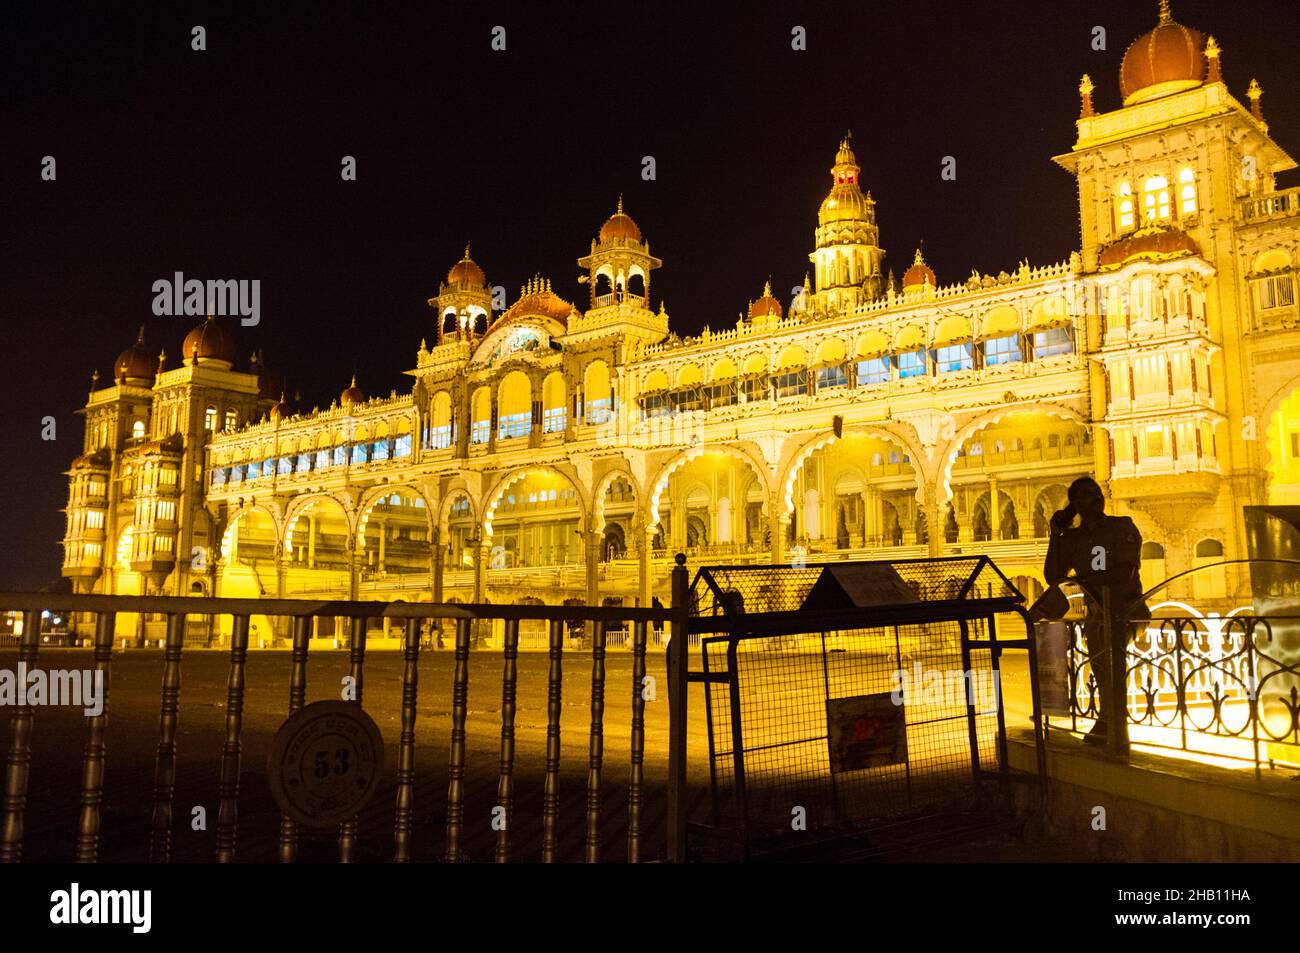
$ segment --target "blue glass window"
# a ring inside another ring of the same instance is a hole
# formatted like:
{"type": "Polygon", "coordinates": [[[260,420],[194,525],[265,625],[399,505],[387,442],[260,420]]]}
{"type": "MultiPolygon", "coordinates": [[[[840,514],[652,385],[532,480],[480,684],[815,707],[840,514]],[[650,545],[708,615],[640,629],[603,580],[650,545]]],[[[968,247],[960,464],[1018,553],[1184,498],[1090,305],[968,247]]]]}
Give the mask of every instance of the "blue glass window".
{"type": "Polygon", "coordinates": [[[886,355],[857,362],[857,385],[861,386],[885,382],[890,379],[891,367],[890,357],[886,355]]]}
{"type": "Polygon", "coordinates": [[[985,356],[984,361],[986,366],[993,366],[1008,363],[1023,361],[1020,342],[1020,337],[1017,333],[1009,335],[990,338],[984,342],[985,356]]]}
{"type": "Polygon", "coordinates": [[[904,379],[923,376],[928,373],[926,348],[905,352],[898,354],[899,379],[904,379]]]}

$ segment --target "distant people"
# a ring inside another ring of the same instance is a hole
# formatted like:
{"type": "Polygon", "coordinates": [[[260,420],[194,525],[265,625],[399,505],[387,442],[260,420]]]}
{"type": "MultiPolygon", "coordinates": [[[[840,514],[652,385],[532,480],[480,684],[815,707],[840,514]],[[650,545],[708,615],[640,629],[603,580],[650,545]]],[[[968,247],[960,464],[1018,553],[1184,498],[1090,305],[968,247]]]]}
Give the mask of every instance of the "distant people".
{"type": "Polygon", "coordinates": [[[1109,717],[1117,717],[1126,728],[1127,705],[1123,688],[1127,672],[1119,672],[1119,697],[1112,698],[1111,668],[1117,658],[1123,660],[1132,631],[1132,620],[1150,618],[1140,579],[1141,535],[1131,518],[1106,515],[1104,494],[1095,479],[1083,476],[1069,485],[1067,506],[1051,516],[1049,544],[1044,569],[1048,584],[1054,586],[1068,579],[1078,584],[1085,594],[1086,618],[1082,626],[1093,673],[1099,686],[1098,719],[1084,740],[1092,745],[1106,743],[1109,717]],[[1106,645],[1103,612],[1103,590],[1109,591],[1110,629],[1114,643],[1106,645]],[[1073,525],[1076,515],[1080,521],[1077,527],[1073,525]]]}

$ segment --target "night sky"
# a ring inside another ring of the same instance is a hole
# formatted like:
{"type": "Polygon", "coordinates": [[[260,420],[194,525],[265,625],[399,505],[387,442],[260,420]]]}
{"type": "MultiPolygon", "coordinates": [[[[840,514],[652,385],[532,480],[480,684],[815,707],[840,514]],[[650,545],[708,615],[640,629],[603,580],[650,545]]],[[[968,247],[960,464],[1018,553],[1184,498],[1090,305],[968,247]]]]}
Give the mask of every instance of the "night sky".
{"type": "MultiPolygon", "coordinates": [[[[864,186],[874,194],[887,268],[903,273],[919,240],[942,285],[982,272],[1061,261],[1079,244],[1074,181],[1049,160],[1074,144],[1080,74],[1092,74],[1099,111],[1119,105],[1118,67],[1127,43],[1156,24],[1156,1],[947,3],[878,1],[705,9],[701,4],[431,4],[194,5],[186,12],[143,4],[7,7],[0,47],[3,129],[0,139],[0,302],[5,359],[0,499],[8,532],[0,554],[0,588],[36,588],[58,578],[68,463],[81,452],[83,407],[93,369],[107,382],[113,360],[144,324],[148,343],[174,366],[193,318],[153,316],[151,284],[182,270],[187,277],[261,279],[261,325],[237,330],[241,369],[256,347],[310,406],[330,404],[355,371],[367,395],[407,392],[420,338],[436,334],[428,299],[469,240],[491,284],[505,284],[511,301],[535,271],[551,278],[555,292],[585,307],[576,265],[620,193],[664,267],[652,277],[651,304],[664,300],[677,332],[729,326],[770,275],[782,301],[803,277],[837,142],[850,127],[864,186]],[[792,26],[807,27],[808,51],[791,51],[792,26]],[[343,155],[357,157],[357,182],[339,178],[343,155]],[[191,27],[207,28],[207,52],[191,51],[191,27]],[[58,440],[41,441],[41,418],[57,418],[58,440]],[[506,26],[507,51],[490,50],[491,29],[506,26]],[[57,182],[39,178],[44,155],[57,159],[57,182]],[[957,181],[939,179],[946,154],[957,158],[957,181]],[[1097,24],[1108,29],[1106,52],[1089,47],[1097,24]],[[657,159],[657,180],[640,178],[644,155],[657,159]]],[[[1173,0],[1175,19],[1217,36],[1229,87],[1240,100],[1252,75],[1263,85],[1263,110],[1280,145],[1300,156],[1300,63],[1293,50],[1300,17],[1293,4],[1173,0]]]]}

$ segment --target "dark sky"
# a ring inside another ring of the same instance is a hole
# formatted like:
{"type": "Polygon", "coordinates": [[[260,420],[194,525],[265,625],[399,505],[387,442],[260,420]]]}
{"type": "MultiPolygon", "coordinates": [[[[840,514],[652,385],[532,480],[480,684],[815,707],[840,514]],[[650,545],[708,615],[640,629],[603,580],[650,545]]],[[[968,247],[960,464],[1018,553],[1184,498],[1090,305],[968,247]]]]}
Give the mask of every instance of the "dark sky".
{"type": "MultiPolygon", "coordinates": [[[[920,239],[941,281],[1064,259],[1079,241],[1073,180],[1049,160],[1073,144],[1080,74],[1092,73],[1100,110],[1118,106],[1118,65],[1127,44],[1156,23],[1156,0],[800,3],[720,9],[692,3],[508,4],[487,3],[193,5],[186,11],[138,4],[8,7],[0,50],[0,303],[5,361],[0,495],[7,531],[0,553],[0,588],[35,588],[57,577],[66,485],[62,472],[81,447],[81,417],[92,369],[107,377],[115,357],[144,323],[149,344],[175,359],[192,319],[153,317],[151,284],[180,270],[192,277],[261,279],[262,325],[238,331],[242,364],[257,346],[310,404],[329,404],[353,371],[367,394],[407,391],[420,338],[434,331],[427,299],[470,239],[477,262],[512,296],[538,270],[568,299],[583,302],[576,263],[620,194],[665,266],[652,278],[652,303],[664,300],[678,332],[729,325],[770,274],[779,293],[802,280],[837,141],[851,127],[864,184],[875,196],[887,265],[902,273],[920,239]],[[357,156],[358,181],[340,181],[341,156],[357,156]],[[57,157],[57,182],[39,180],[43,155],[57,157]],[[507,27],[507,52],[490,50],[490,30],[507,27]],[[944,155],[957,157],[957,181],[940,181],[944,155]],[[789,47],[793,25],[807,28],[807,52],[789,47]],[[41,441],[41,418],[57,418],[58,440],[41,441]],[[207,30],[207,52],[190,50],[193,25],[207,30]],[[1092,27],[1107,29],[1107,51],[1091,50],[1092,27]],[[644,155],[657,159],[657,180],[641,181],[644,155]]],[[[1282,146],[1300,154],[1300,64],[1292,49],[1300,18],[1293,4],[1173,0],[1175,18],[1218,37],[1229,87],[1241,99],[1252,75],[1264,85],[1264,113],[1282,146]]]]}

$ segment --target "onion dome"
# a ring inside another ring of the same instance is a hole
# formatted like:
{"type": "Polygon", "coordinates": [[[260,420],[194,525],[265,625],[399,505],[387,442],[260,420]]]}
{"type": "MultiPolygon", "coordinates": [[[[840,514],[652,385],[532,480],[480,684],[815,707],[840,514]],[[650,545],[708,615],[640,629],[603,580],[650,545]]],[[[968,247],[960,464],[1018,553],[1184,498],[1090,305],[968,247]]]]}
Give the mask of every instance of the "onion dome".
{"type": "Polygon", "coordinates": [[[620,194],[616,212],[602,226],[599,233],[599,240],[601,244],[616,241],[632,242],[638,244],[642,242],[642,235],[635,221],[623,211],[622,197],[620,194]]]}
{"type": "Polygon", "coordinates": [[[833,187],[819,208],[819,225],[840,221],[851,221],[870,220],[874,218],[874,203],[870,196],[862,193],[859,182],[860,168],[849,144],[850,140],[848,136],[841,141],[832,170],[833,187]]]}
{"type": "Polygon", "coordinates": [[[362,403],[366,400],[365,395],[357,385],[355,373],[352,378],[350,386],[343,391],[340,396],[340,404],[345,407],[353,404],[362,403]]]}
{"type": "Polygon", "coordinates": [[[554,293],[551,288],[550,280],[537,275],[521,288],[520,298],[507,309],[498,320],[505,321],[521,316],[536,316],[558,320],[563,322],[576,312],[575,306],[554,293]]]}
{"type": "Polygon", "coordinates": [[[114,379],[119,383],[151,384],[154,379],[157,362],[144,342],[144,330],[143,325],[139,330],[137,340],[128,348],[120,353],[114,364],[114,379]]]}
{"type": "Polygon", "coordinates": [[[233,365],[235,354],[235,345],[232,337],[210,314],[206,321],[189,332],[182,345],[182,357],[185,364],[212,362],[223,362],[228,366],[233,365]]]}
{"type": "Polygon", "coordinates": [[[1103,270],[1117,268],[1128,262],[1136,260],[1162,261],[1189,256],[1199,255],[1199,250],[1193,239],[1178,227],[1170,225],[1161,225],[1141,229],[1129,236],[1107,245],[1101,252],[1099,258],[1099,268],[1103,270]]]}
{"type": "Polygon", "coordinates": [[[771,294],[770,279],[765,285],[763,295],[758,300],[750,302],[748,314],[751,320],[756,318],[767,317],[781,318],[783,313],[782,304],[771,294]]]}
{"type": "Polygon", "coordinates": [[[452,266],[447,275],[446,284],[450,286],[464,290],[480,290],[486,285],[486,277],[484,271],[470,258],[470,247],[468,242],[462,259],[452,266]]]}
{"type": "Polygon", "coordinates": [[[279,420],[292,414],[292,409],[285,399],[284,393],[281,392],[279,399],[269,410],[269,417],[273,420],[279,420]]]}
{"type": "Polygon", "coordinates": [[[922,285],[927,283],[933,286],[937,284],[935,273],[924,261],[919,247],[915,254],[914,263],[905,271],[902,281],[902,286],[905,290],[910,287],[922,285]]]}
{"type": "Polygon", "coordinates": [[[1120,70],[1120,85],[1125,107],[1198,86],[1205,80],[1207,64],[1205,53],[1206,37],[1200,32],[1172,20],[1168,0],[1160,0],[1159,21],[1156,27],[1133,42],[1125,53],[1120,70]]]}

